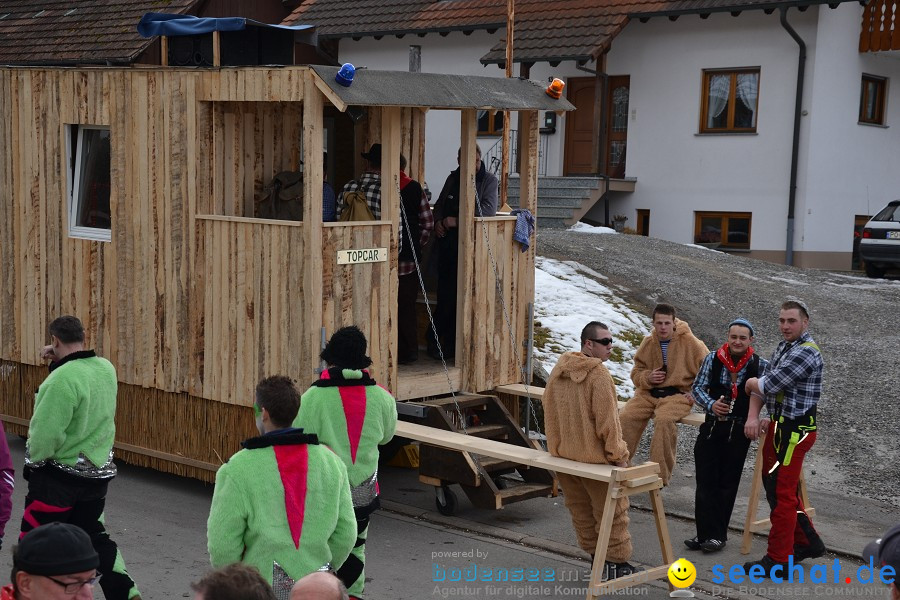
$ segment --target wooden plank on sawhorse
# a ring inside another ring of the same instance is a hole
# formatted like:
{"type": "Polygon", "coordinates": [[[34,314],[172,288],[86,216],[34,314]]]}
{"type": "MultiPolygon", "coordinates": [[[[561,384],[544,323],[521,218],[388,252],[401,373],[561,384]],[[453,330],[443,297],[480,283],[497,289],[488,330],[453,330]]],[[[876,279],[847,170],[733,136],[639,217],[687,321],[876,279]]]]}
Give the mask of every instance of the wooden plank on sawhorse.
{"type": "Polygon", "coordinates": [[[583,463],[553,456],[546,452],[535,448],[516,446],[495,440],[475,437],[407,422],[401,421],[397,423],[396,435],[436,446],[473,453],[604,482],[608,484],[605,502],[591,576],[591,583],[587,595],[587,600],[623,588],[666,577],[669,566],[675,559],[672,549],[661,496],[662,481],[659,477],[659,464],[650,462],[627,468],[620,468],[612,465],[583,463]],[[616,579],[605,583],[601,581],[617,498],[640,493],[649,493],[664,564],[629,576],[616,579]]]}
{"type": "MultiPolygon", "coordinates": [[[[542,400],[545,388],[534,386],[527,386],[520,383],[497,386],[494,391],[503,394],[516,395],[521,397],[542,400]]],[[[687,425],[699,427],[705,421],[705,415],[701,413],[692,412],[677,422],[687,425]]],[[[618,406],[620,413],[627,402],[618,401],[618,406]]]]}
{"type": "MultiPolygon", "coordinates": [[[[749,495],[747,512],[743,532],[741,548],[741,553],[745,555],[749,554],[752,548],[753,538],[753,533],[765,531],[771,527],[770,519],[756,519],[756,515],[759,501],[760,491],[762,487],[762,470],[763,464],[762,451],[768,434],[760,435],[751,488],[749,495]]],[[[802,470],[799,479],[800,496],[806,513],[811,517],[815,515],[815,508],[811,507],[804,474],[802,470]]]]}

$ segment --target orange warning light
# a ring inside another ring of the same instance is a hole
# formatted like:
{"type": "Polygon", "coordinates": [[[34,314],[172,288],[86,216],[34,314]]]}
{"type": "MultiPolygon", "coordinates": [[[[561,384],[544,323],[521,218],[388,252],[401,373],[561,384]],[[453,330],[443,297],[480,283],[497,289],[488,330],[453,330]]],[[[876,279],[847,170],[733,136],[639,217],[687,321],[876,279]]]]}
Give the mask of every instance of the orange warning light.
{"type": "Polygon", "coordinates": [[[553,78],[546,90],[547,95],[548,95],[555,99],[559,99],[565,86],[565,84],[561,79],[557,78],[553,78]]]}

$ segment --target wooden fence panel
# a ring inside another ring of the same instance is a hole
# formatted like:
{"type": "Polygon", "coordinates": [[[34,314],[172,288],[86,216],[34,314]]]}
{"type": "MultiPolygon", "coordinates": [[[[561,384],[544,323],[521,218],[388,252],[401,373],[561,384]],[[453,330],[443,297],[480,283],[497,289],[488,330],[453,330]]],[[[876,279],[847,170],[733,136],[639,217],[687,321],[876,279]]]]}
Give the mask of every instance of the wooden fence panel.
{"type": "Polygon", "coordinates": [[[197,268],[205,274],[203,297],[202,371],[191,377],[202,383],[200,396],[233,404],[252,406],[255,384],[268,375],[283,374],[298,380],[301,385],[308,385],[315,376],[307,365],[314,364],[314,359],[297,350],[293,342],[309,324],[303,320],[302,264],[305,257],[301,223],[295,223],[223,217],[198,217],[196,237],[203,254],[197,257],[197,268]]]}
{"type": "Polygon", "coordinates": [[[372,371],[374,378],[389,390],[396,389],[392,366],[395,362],[390,349],[392,345],[390,332],[395,330],[395,324],[390,322],[390,280],[397,277],[397,250],[392,244],[390,223],[341,225],[325,227],[323,231],[322,305],[323,309],[323,325],[327,337],[343,326],[356,325],[361,329],[369,342],[369,355],[373,362],[372,371]],[[343,249],[388,248],[388,258],[385,262],[337,265],[337,252],[343,249]]]}

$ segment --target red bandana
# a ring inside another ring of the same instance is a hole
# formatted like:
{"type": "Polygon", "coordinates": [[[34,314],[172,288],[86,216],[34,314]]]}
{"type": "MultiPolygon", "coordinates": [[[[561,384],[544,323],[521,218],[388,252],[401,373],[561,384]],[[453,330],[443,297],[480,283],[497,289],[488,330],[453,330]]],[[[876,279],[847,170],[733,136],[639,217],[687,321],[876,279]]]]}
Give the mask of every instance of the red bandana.
{"type": "MultiPolygon", "coordinates": [[[[727,342],[716,351],[716,356],[731,373],[738,373],[747,363],[754,353],[753,347],[748,347],[747,351],[741,358],[737,364],[733,363],[731,354],[727,342]]],[[[738,393],[737,384],[732,382],[731,391],[731,401],[736,400],[738,393]]]]}
{"type": "Polygon", "coordinates": [[[400,171],[399,186],[401,191],[413,180],[402,170],[400,171]]]}

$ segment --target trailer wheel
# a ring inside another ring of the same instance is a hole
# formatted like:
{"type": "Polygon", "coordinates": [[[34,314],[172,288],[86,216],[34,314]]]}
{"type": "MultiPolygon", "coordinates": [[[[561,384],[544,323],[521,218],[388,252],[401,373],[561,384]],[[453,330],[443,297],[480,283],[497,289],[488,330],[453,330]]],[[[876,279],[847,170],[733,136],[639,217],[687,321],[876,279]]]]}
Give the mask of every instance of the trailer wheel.
{"type": "Polygon", "coordinates": [[[437,490],[437,493],[435,499],[436,506],[439,513],[446,516],[451,516],[455,513],[457,506],[457,499],[455,494],[448,486],[443,486],[437,490]],[[442,501],[441,496],[443,496],[443,504],[442,501]]]}

